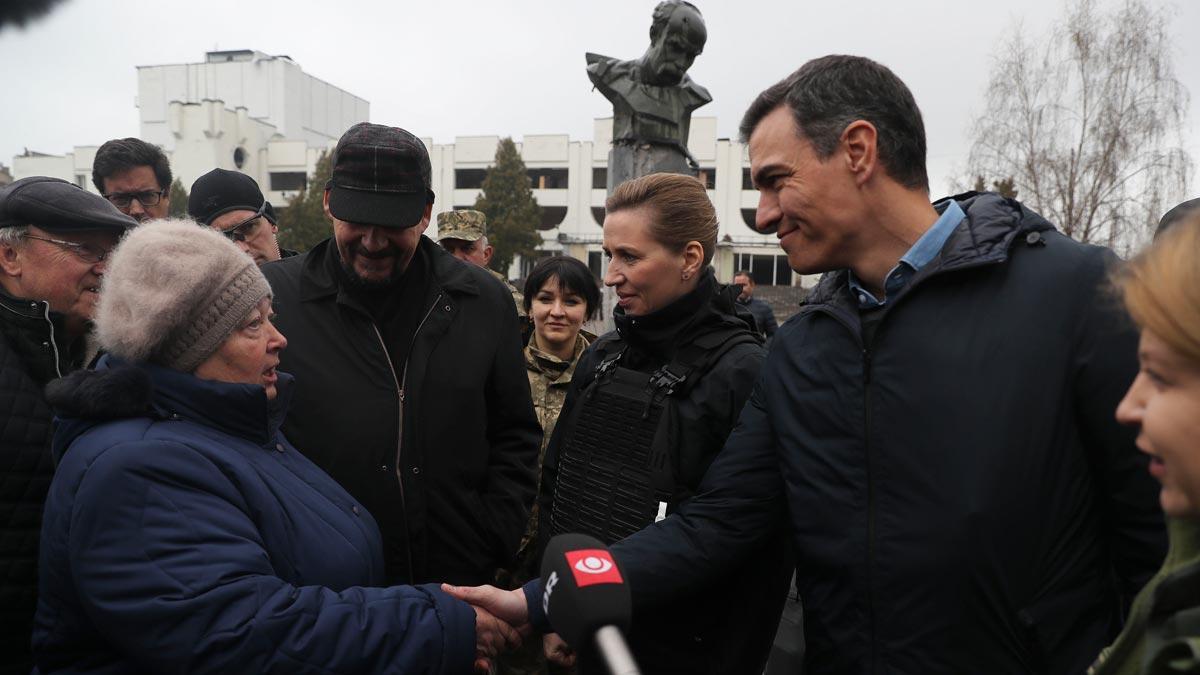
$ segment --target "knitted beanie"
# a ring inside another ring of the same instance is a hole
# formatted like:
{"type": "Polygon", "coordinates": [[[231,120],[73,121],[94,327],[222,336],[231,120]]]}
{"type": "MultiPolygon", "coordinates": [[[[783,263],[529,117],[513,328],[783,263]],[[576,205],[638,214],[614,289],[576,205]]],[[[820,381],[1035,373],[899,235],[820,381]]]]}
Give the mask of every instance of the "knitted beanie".
{"type": "Polygon", "coordinates": [[[211,355],[263,299],[271,296],[271,289],[253,259],[220,233],[187,220],[161,220],[148,222],[131,231],[111,254],[101,285],[95,320],[95,334],[99,347],[128,361],[149,361],[190,374],[211,355]]]}

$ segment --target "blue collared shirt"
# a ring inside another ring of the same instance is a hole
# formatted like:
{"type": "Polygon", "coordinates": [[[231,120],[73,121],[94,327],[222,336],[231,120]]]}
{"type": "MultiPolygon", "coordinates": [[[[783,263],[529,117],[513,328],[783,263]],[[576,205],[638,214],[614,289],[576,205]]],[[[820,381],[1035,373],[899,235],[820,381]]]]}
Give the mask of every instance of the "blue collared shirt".
{"type": "Polygon", "coordinates": [[[890,270],[884,281],[884,299],[878,299],[859,283],[852,271],[849,274],[849,285],[852,293],[858,301],[860,309],[871,309],[885,305],[888,297],[892,297],[907,284],[914,274],[927,265],[941,250],[951,233],[966,216],[956,201],[950,200],[936,221],[913,245],[900,259],[897,265],[890,270]]]}

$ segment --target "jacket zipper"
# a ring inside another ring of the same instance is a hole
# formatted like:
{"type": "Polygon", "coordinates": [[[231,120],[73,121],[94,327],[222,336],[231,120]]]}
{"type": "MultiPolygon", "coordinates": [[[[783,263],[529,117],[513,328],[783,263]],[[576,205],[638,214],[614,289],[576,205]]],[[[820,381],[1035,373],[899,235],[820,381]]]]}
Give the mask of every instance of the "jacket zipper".
{"type": "MultiPolygon", "coordinates": [[[[875,672],[877,659],[876,646],[876,618],[873,581],[875,562],[875,533],[876,525],[874,480],[871,441],[871,426],[872,353],[871,346],[867,344],[860,330],[856,331],[853,321],[842,315],[835,306],[813,306],[813,311],[817,311],[828,315],[843,326],[860,345],[863,373],[864,448],[866,460],[867,488],[867,555],[868,573],[866,581],[867,609],[870,636],[869,647],[870,672],[875,672]]],[[[876,336],[889,308],[885,307],[876,326],[876,336]]]]}
{"type": "Polygon", "coordinates": [[[43,302],[43,317],[46,322],[50,332],[49,343],[53,351],[55,371],[60,378],[63,377],[60,364],[60,355],[57,345],[54,326],[49,316],[50,311],[48,302],[43,302]]]}
{"type": "MultiPolygon", "coordinates": [[[[395,368],[381,334],[376,324],[372,320],[371,325],[381,346],[396,388],[398,397],[398,429],[394,462],[394,472],[400,490],[401,506],[406,518],[407,514],[405,491],[403,484],[401,457],[403,442],[404,423],[405,391],[409,358],[411,357],[411,344],[405,359],[401,375],[397,377],[395,368]]],[[[411,548],[411,541],[408,536],[408,526],[406,521],[405,526],[406,544],[405,549],[409,572],[409,582],[413,583],[415,570],[413,566],[411,548]]],[[[417,335],[437,305],[441,297],[440,293],[427,311],[414,332],[413,339],[414,344],[417,335]]]]}
{"type": "MultiPolygon", "coordinates": [[[[869,572],[867,582],[867,600],[871,639],[869,648],[871,668],[871,672],[876,672],[876,618],[873,579],[875,567],[876,512],[874,482],[874,467],[871,438],[872,428],[871,418],[872,364],[872,352],[866,341],[862,340],[864,400],[864,445],[866,461],[867,484],[868,532],[868,546],[867,559],[869,572]]],[[[880,326],[876,326],[877,332],[880,326]]]]}
{"type": "MultiPolygon", "coordinates": [[[[57,344],[54,325],[49,316],[50,311],[48,302],[42,302],[43,314],[41,318],[44,319],[49,329],[49,339],[48,344],[51,348],[53,353],[55,372],[59,378],[63,377],[60,363],[60,353],[57,344]]],[[[0,302],[0,307],[11,313],[23,318],[30,318],[26,315],[23,315],[0,302]]],[[[32,302],[31,307],[37,309],[38,303],[36,302],[32,302]]]]}
{"type": "Polygon", "coordinates": [[[402,512],[405,519],[404,527],[405,537],[405,550],[408,567],[409,577],[408,581],[412,585],[414,577],[411,549],[411,541],[408,531],[405,491],[399,465],[402,440],[403,418],[403,391],[397,378],[395,369],[382,336],[373,320],[371,324],[378,339],[398,393],[398,410],[400,422],[397,438],[394,471],[399,486],[402,512]]]}

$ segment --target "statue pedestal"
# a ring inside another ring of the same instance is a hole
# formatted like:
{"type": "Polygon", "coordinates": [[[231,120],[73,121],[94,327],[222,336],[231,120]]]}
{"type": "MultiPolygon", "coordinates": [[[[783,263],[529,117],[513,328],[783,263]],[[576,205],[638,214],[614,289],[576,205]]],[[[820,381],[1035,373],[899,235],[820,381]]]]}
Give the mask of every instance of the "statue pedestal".
{"type": "Polygon", "coordinates": [[[695,177],[697,173],[688,163],[687,159],[679,150],[670,147],[643,143],[644,144],[615,144],[608,154],[607,193],[611,194],[615,187],[628,180],[653,173],[676,173],[695,177]]]}

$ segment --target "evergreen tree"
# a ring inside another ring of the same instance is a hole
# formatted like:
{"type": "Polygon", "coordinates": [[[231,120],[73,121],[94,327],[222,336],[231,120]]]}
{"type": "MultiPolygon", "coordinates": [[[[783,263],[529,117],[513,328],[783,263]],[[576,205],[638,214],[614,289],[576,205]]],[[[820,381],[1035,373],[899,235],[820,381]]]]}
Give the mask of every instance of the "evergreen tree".
{"type": "MultiPolygon", "coordinates": [[[[997,193],[1006,198],[1014,199],[1018,196],[1018,191],[1015,186],[1015,180],[1011,177],[992,181],[990,190],[997,193]]],[[[989,190],[982,175],[977,175],[972,189],[977,192],[983,192],[989,190]]]]}
{"type": "Polygon", "coordinates": [[[316,164],[313,174],[309,180],[305,189],[299,192],[290,201],[279,217],[279,227],[278,240],[281,247],[303,252],[330,236],[332,229],[323,209],[323,197],[325,184],[331,177],[331,157],[327,151],[323,151],[316,164]]]}
{"type": "Polygon", "coordinates": [[[532,193],[531,183],[526,167],[511,138],[503,138],[498,145],[494,163],[488,170],[482,185],[482,193],[477,197],[474,207],[486,215],[489,243],[495,248],[489,267],[505,275],[515,255],[531,256],[541,241],[537,228],[541,221],[541,211],[532,193]]]}
{"type": "Polygon", "coordinates": [[[168,216],[172,218],[188,218],[187,207],[189,195],[179,178],[175,178],[169,188],[169,203],[168,216]]]}

